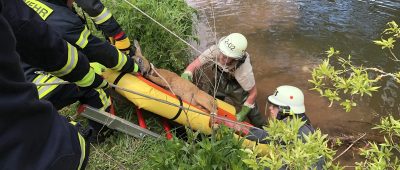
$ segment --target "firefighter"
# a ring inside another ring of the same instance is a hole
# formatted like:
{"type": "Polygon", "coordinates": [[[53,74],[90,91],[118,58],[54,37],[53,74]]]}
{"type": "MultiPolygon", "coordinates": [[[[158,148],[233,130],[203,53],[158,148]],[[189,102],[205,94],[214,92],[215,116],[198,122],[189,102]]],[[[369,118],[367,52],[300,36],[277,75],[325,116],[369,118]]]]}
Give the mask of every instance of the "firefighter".
{"type": "MultiPolygon", "coordinates": [[[[72,1],[58,0],[47,0],[47,2],[35,0],[25,0],[25,3],[41,16],[41,9],[46,9],[51,12],[41,18],[50,25],[68,41],[82,51],[88,58],[92,62],[97,62],[111,69],[122,72],[135,72],[142,71],[143,75],[150,68],[146,59],[135,57],[131,58],[130,56],[123,53],[107,42],[99,39],[91,34],[82,20],[72,9],[72,1]]],[[[83,104],[89,105],[95,108],[109,112],[111,101],[108,94],[101,89],[80,88],[72,84],[65,85],[38,86],[39,98],[51,101],[56,108],[60,109],[78,101],[83,104]]],[[[26,64],[23,64],[27,79],[35,83],[49,83],[60,82],[62,80],[50,74],[43,72],[39,69],[26,64]]],[[[88,121],[95,131],[94,135],[91,139],[91,142],[102,142],[108,134],[108,128],[94,121],[88,121]]]]}
{"type": "Polygon", "coordinates": [[[256,105],[257,90],[249,54],[245,51],[247,47],[247,39],[241,33],[233,33],[220,39],[218,45],[213,45],[205,51],[187,67],[185,72],[180,76],[192,82],[193,73],[203,65],[210,62],[214,62],[218,65],[217,74],[213,80],[218,82],[218,87],[216,97],[223,100],[227,97],[232,101],[235,106],[243,105],[236,115],[237,121],[244,121],[248,117],[251,123],[260,128],[265,122],[265,118],[259,113],[257,103],[256,105]]]}
{"type": "MultiPolygon", "coordinates": [[[[304,96],[302,91],[296,87],[287,85],[283,85],[278,87],[274,93],[267,98],[268,105],[268,109],[270,113],[270,117],[281,121],[286,122],[295,117],[301,119],[305,124],[300,127],[298,131],[298,137],[302,139],[303,142],[306,142],[305,135],[309,135],[315,131],[309,119],[305,113],[304,96]]],[[[246,135],[246,139],[258,142],[264,144],[268,144],[268,140],[265,139],[269,135],[268,132],[259,128],[247,127],[238,126],[231,122],[225,121],[220,119],[216,119],[216,124],[222,124],[246,135]]],[[[323,168],[324,162],[324,158],[321,158],[313,168],[317,169],[319,170],[323,168]]],[[[285,169],[285,166],[280,169],[285,169]]]]}
{"type": "MultiPolygon", "coordinates": [[[[284,85],[278,87],[274,93],[267,98],[268,106],[269,113],[271,118],[279,120],[286,122],[293,117],[299,118],[306,123],[301,127],[300,126],[299,132],[300,136],[306,135],[314,132],[315,131],[311,124],[310,120],[305,113],[304,96],[302,92],[299,88],[292,86],[284,85]]],[[[266,134],[260,136],[258,135],[250,136],[247,138],[254,140],[256,139],[262,141],[268,133],[264,133],[266,134]]],[[[255,134],[261,134],[263,133],[252,133],[255,134]]]]}
{"type": "Polygon", "coordinates": [[[49,102],[38,99],[38,94],[34,85],[26,81],[19,61],[24,61],[60,76],[81,86],[90,87],[102,87],[104,81],[90,69],[87,59],[72,46],[67,43],[20,0],[0,0],[0,49],[0,106],[1,110],[0,117],[0,169],[84,169],[89,156],[89,148],[84,136],[78,132],[80,126],[73,126],[63,117],[59,115],[49,102]]]}
{"type": "MultiPolygon", "coordinates": [[[[13,30],[13,32],[17,41],[17,50],[21,56],[21,60],[27,63],[50,73],[67,81],[72,82],[81,87],[94,88],[104,88],[108,86],[108,84],[101,76],[97,75],[89,65],[88,59],[72,45],[64,41],[60,35],[52,31],[55,31],[39,18],[39,16],[25,5],[21,0],[17,0],[16,5],[5,6],[3,15],[8,21],[13,30]]],[[[4,0],[4,4],[8,4],[9,0],[4,0]]]]}

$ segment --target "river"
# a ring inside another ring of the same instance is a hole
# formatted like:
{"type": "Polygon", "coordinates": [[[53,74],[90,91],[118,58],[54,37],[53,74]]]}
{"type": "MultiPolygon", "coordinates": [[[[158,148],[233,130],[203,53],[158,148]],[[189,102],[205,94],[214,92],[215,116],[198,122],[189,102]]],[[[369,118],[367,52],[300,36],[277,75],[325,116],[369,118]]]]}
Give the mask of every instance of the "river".
{"type": "MultiPolygon", "coordinates": [[[[217,42],[219,38],[233,32],[240,32],[246,36],[249,44],[247,50],[251,56],[258,92],[257,102],[261,107],[262,112],[264,112],[265,98],[281,85],[292,85],[301,88],[305,95],[306,112],[315,127],[332,136],[353,135],[365,132],[373,140],[376,132],[369,129],[383,116],[390,112],[400,118],[400,92],[399,85],[390,80],[385,80],[378,85],[382,86],[379,92],[374,93],[374,97],[364,100],[348,114],[337,103],[330,107],[328,101],[320,96],[317,92],[308,90],[312,87],[307,81],[310,77],[310,70],[321,62],[325,56],[323,52],[332,46],[341,51],[344,56],[351,54],[355,63],[360,65],[375,66],[390,71],[399,71],[399,65],[388,59],[388,55],[377,46],[373,44],[372,40],[379,39],[386,23],[393,20],[400,23],[400,1],[396,0],[221,0],[217,1],[197,0],[186,0],[190,5],[198,10],[198,23],[197,30],[200,37],[200,43],[196,48],[203,50],[217,42]]],[[[351,164],[352,154],[347,154],[341,159],[344,164],[351,164]]]]}

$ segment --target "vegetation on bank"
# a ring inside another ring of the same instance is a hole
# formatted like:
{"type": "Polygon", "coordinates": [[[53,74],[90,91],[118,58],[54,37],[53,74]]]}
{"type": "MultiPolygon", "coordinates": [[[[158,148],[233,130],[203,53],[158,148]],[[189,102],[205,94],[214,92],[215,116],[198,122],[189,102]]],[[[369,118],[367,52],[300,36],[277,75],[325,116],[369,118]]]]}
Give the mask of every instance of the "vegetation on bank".
{"type": "MultiPolygon", "coordinates": [[[[144,54],[146,58],[159,68],[166,68],[172,71],[179,73],[183,70],[191,57],[191,51],[187,45],[161,27],[124,1],[118,0],[104,0],[103,3],[113,14],[131,40],[138,39],[144,54]]],[[[150,138],[143,140],[136,139],[121,133],[116,133],[111,137],[106,139],[106,141],[100,144],[92,144],[89,164],[87,169],[145,169],[153,164],[150,160],[151,156],[155,153],[164,153],[165,151],[162,146],[167,145],[167,141],[150,138]]],[[[197,15],[195,10],[186,4],[185,0],[162,0],[164,1],[152,0],[141,1],[137,0],[129,0],[129,1],[179,36],[190,42],[197,42],[194,25],[194,20],[197,15]]],[[[133,122],[138,122],[135,113],[135,106],[131,103],[124,100],[120,97],[114,95],[114,104],[117,114],[122,117],[133,122]]],[[[158,133],[163,133],[160,123],[160,118],[151,114],[144,114],[149,129],[158,133]]],[[[89,27],[95,35],[102,37],[102,35],[93,25],[92,21],[87,20],[89,27]]],[[[75,110],[75,105],[64,110],[64,114],[74,115],[75,110]]],[[[82,11],[78,9],[78,13],[82,16],[82,11]]]]}
{"type": "MultiPolygon", "coordinates": [[[[320,95],[328,99],[331,103],[338,102],[348,113],[354,107],[356,107],[358,102],[366,95],[370,96],[379,89],[378,82],[383,80],[396,82],[400,85],[400,72],[398,69],[400,65],[400,61],[397,55],[393,51],[396,46],[396,41],[400,39],[400,28],[395,21],[387,23],[387,27],[382,33],[381,39],[373,41],[376,45],[389,52],[389,59],[397,65],[397,71],[393,72],[388,72],[382,69],[376,68],[379,66],[371,67],[359,66],[352,63],[351,56],[346,57],[342,57],[340,52],[332,48],[326,51],[327,57],[320,65],[313,69],[311,82],[314,86],[312,90],[318,91],[320,95]]],[[[389,113],[382,113],[382,115],[390,115],[381,118],[381,122],[373,128],[379,130],[383,136],[383,143],[369,142],[368,147],[360,149],[361,153],[366,159],[362,162],[356,162],[356,169],[398,169],[400,166],[399,158],[400,152],[400,147],[399,143],[400,137],[400,120],[396,119],[389,113]]]]}
{"type": "MultiPolygon", "coordinates": [[[[128,4],[121,0],[108,0],[103,2],[112,12],[117,20],[132,40],[135,38],[139,39],[144,54],[157,68],[166,68],[178,73],[180,73],[186,66],[188,59],[192,57],[188,46],[163,28],[138,11],[128,4]]],[[[133,4],[145,12],[150,16],[182,38],[189,42],[193,41],[197,41],[197,37],[195,33],[195,26],[193,18],[197,15],[195,10],[187,5],[184,0],[144,0],[128,0],[133,4]]]]}
{"type": "MultiPolygon", "coordinates": [[[[223,127],[216,130],[214,136],[205,136],[196,132],[188,131],[188,139],[184,140],[176,138],[170,141],[164,139],[156,140],[152,138],[141,140],[119,133],[115,134],[102,143],[92,145],[88,169],[262,169],[266,167],[277,169],[284,165],[291,169],[304,169],[316,164],[320,159],[324,160],[328,169],[344,169],[338,165],[332,164],[335,151],[329,148],[327,144],[327,135],[323,135],[320,130],[306,137],[305,144],[297,138],[297,130],[303,122],[295,119],[287,123],[276,121],[269,121],[269,125],[265,129],[270,132],[269,142],[269,150],[267,155],[259,156],[260,151],[255,149],[245,149],[241,148],[242,140],[234,138],[232,131],[223,127]]],[[[131,38],[139,38],[145,55],[157,67],[166,68],[176,72],[181,72],[191,56],[189,47],[155,23],[122,1],[108,0],[103,2],[109,8],[131,38]]],[[[351,57],[340,57],[340,53],[332,47],[327,53],[328,58],[313,70],[311,83],[315,86],[314,89],[333,103],[338,102],[348,111],[357,104],[357,97],[365,95],[373,95],[373,91],[380,90],[375,83],[381,77],[389,75],[381,69],[373,78],[368,72],[373,70],[367,69],[361,66],[355,66],[351,61],[351,57]],[[339,68],[331,65],[335,59],[340,63],[339,68]]],[[[193,25],[193,18],[196,14],[195,10],[188,6],[184,0],[165,0],[161,1],[153,0],[143,1],[129,0],[134,4],[181,37],[189,41],[196,40],[193,25]]],[[[400,137],[400,122],[391,116],[382,119],[381,123],[375,127],[385,135],[385,143],[379,144],[371,142],[370,146],[361,150],[361,154],[366,157],[366,161],[357,163],[357,169],[396,169],[399,165],[397,156],[400,152],[398,141],[400,137]]],[[[400,37],[400,30],[395,23],[390,23],[384,34],[391,37],[374,42],[386,49],[393,49],[395,41],[400,37]]],[[[117,112],[120,116],[134,121],[134,107],[120,102],[116,102],[117,112]]],[[[152,117],[150,121],[152,130],[161,133],[161,128],[157,126],[158,117],[152,117]]],[[[400,73],[390,73],[396,78],[400,77],[400,73]]],[[[74,112],[74,108],[64,111],[70,113],[74,112]]],[[[397,57],[393,55],[396,62],[397,57]]]]}

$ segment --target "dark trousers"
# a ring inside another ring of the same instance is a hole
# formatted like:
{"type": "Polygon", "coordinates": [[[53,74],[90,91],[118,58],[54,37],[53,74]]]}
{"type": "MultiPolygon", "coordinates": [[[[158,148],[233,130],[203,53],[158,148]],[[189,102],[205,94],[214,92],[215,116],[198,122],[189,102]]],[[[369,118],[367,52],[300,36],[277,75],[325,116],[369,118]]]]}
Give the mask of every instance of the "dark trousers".
{"type": "MultiPolygon", "coordinates": [[[[218,89],[216,94],[216,98],[226,101],[233,104],[235,107],[236,105],[236,110],[240,110],[240,106],[242,106],[246,100],[249,94],[248,92],[243,89],[233,76],[228,73],[218,71],[217,78],[221,78],[222,79],[217,82],[219,82],[218,89]],[[223,74],[222,76],[220,75],[223,74]]],[[[260,128],[266,124],[266,118],[260,114],[257,103],[255,103],[255,107],[251,110],[249,114],[247,114],[247,117],[250,121],[250,123],[257,127],[261,127],[260,128]]]]}

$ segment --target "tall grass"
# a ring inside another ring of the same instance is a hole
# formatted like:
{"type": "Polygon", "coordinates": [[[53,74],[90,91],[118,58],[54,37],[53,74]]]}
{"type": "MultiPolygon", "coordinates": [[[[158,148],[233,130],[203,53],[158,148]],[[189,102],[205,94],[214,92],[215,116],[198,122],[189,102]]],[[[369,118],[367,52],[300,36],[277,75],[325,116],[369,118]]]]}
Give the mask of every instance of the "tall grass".
{"type": "MultiPolygon", "coordinates": [[[[157,67],[171,70],[178,73],[184,69],[191,55],[188,46],[168,32],[122,0],[107,0],[103,2],[111,11],[124,30],[129,36],[132,39],[137,37],[140,41],[144,55],[157,67]]],[[[197,41],[194,28],[193,19],[196,15],[195,10],[186,4],[185,0],[128,0],[133,4],[138,7],[182,38],[189,41],[195,40],[197,41]]]]}
{"type": "MultiPolygon", "coordinates": [[[[185,44],[139,12],[134,9],[122,0],[104,0],[103,3],[113,14],[132,41],[134,38],[139,39],[144,54],[156,67],[168,69],[178,73],[183,70],[191,56],[190,50],[185,44]]],[[[87,169],[145,169],[153,165],[153,154],[160,153],[164,153],[163,146],[166,146],[166,141],[152,138],[147,138],[143,140],[134,138],[121,133],[116,133],[101,144],[92,144],[91,149],[90,157],[87,169]]],[[[195,10],[187,5],[184,0],[165,0],[161,1],[155,0],[129,0],[134,4],[182,38],[189,41],[197,40],[192,20],[196,15],[195,10]]],[[[114,104],[118,116],[122,117],[133,122],[138,122],[133,104],[121,98],[119,95],[113,94],[114,98],[114,104]]],[[[144,116],[149,129],[157,133],[162,133],[159,117],[143,112],[144,116]]],[[[65,109],[64,113],[69,115],[74,114],[76,105],[65,109]]],[[[88,22],[94,34],[101,37],[101,32],[93,30],[92,22],[88,22]]]]}
{"type": "Polygon", "coordinates": [[[104,143],[97,145],[92,145],[91,148],[90,160],[87,169],[91,170],[106,169],[143,169],[143,165],[148,164],[149,159],[151,155],[158,152],[162,152],[160,147],[158,147],[162,140],[156,140],[153,138],[146,138],[143,140],[132,137],[123,134],[119,134],[111,137],[107,139],[104,143]]]}

